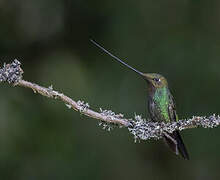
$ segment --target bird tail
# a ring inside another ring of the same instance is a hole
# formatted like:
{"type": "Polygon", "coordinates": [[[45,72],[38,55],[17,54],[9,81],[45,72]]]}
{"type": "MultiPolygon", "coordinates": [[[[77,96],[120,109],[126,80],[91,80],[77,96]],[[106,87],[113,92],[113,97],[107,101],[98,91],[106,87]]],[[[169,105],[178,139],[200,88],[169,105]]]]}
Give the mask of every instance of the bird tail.
{"type": "Polygon", "coordinates": [[[165,141],[173,152],[177,155],[181,154],[181,155],[184,159],[189,160],[189,156],[185,146],[181,137],[179,131],[175,131],[172,133],[164,133],[164,137],[165,141]]]}

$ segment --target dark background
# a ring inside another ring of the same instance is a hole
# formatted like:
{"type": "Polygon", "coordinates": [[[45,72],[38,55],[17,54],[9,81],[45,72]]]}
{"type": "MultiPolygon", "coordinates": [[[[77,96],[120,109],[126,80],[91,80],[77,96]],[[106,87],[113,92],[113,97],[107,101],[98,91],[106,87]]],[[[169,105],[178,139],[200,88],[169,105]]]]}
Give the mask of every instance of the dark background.
{"type": "MultiPolygon", "coordinates": [[[[163,74],[168,80],[170,88],[176,100],[178,113],[181,119],[197,115],[206,116],[220,113],[219,81],[220,77],[219,69],[220,65],[220,0],[184,0],[180,1],[166,0],[142,0],[138,1],[122,0],[103,1],[69,0],[21,0],[17,1],[0,0],[0,52],[1,66],[6,62],[11,62],[15,57],[21,61],[24,72],[24,79],[48,87],[52,84],[54,88],[68,95],[76,100],[83,100],[89,103],[93,109],[97,110],[101,107],[126,114],[126,117],[134,117],[134,113],[141,114],[146,118],[147,114],[146,105],[147,95],[145,82],[134,73],[121,66],[90,43],[89,38],[93,38],[131,65],[143,72],[155,72],[163,74]]],[[[98,121],[84,116],[65,107],[61,102],[49,99],[33,93],[30,89],[14,87],[2,82],[0,89],[0,179],[74,179],[78,180],[93,179],[119,180],[124,179],[216,179],[220,179],[219,163],[220,157],[219,128],[211,129],[194,129],[182,131],[182,135],[190,153],[191,161],[185,161],[171,153],[167,147],[160,141],[143,141],[136,143],[126,129],[115,129],[109,133],[98,126],[98,121]]]]}

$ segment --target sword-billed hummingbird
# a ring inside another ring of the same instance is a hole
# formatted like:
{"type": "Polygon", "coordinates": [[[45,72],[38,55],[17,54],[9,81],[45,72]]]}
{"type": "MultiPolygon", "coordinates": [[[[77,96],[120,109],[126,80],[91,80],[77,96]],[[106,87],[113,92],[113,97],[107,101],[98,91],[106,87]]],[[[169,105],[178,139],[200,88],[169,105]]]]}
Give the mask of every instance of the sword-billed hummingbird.
{"type": "MultiPolygon", "coordinates": [[[[170,92],[166,78],[159,74],[155,73],[143,73],[137,70],[126,63],[111,53],[103,47],[93,40],[91,40],[92,43],[119,62],[124,65],[138,74],[147,82],[148,88],[148,109],[151,121],[161,122],[162,121],[167,122],[178,121],[178,117],[176,112],[176,108],[173,96],[170,92]]],[[[181,154],[181,156],[185,159],[189,159],[189,156],[187,152],[186,148],[180,135],[179,130],[178,132],[177,130],[172,133],[164,133],[163,138],[168,145],[175,154],[177,155],[181,154]]]]}

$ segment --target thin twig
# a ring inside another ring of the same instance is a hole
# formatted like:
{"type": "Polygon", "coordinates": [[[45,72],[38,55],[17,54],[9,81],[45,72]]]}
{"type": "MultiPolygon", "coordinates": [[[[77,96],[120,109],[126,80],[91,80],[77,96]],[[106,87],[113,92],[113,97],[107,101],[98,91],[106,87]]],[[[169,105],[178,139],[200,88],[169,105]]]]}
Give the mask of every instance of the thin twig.
{"type": "Polygon", "coordinates": [[[158,139],[162,138],[163,134],[167,132],[171,133],[176,130],[181,130],[200,127],[207,128],[212,128],[216,127],[220,125],[220,116],[216,115],[212,115],[208,117],[202,117],[196,116],[189,119],[184,120],[180,120],[177,122],[163,123],[165,122],[150,122],[136,114],[134,119],[128,119],[124,118],[123,114],[117,114],[109,110],[102,110],[100,107],[100,112],[96,112],[89,107],[88,103],[84,103],[83,101],[75,101],[69,97],[59,92],[54,90],[52,86],[48,87],[48,88],[23,80],[22,73],[23,75],[23,71],[21,68],[21,63],[16,59],[10,64],[4,64],[3,68],[0,69],[0,82],[7,82],[15,86],[19,86],[28,88],[32,89],[36,93],[38,93],[49,98],[58,99],[64,102],[68,108],[71,108],[89,117],[100,120],[102,125],[104,129],[111,130],[111,124],[115,124],[121,127],[127,127],[131,134],[133,134],[135,139],[147,140],[150,139],[158,139]]]}
{"type": "Polygon", "coordinates": [[[49,98],[59,99],[65,103],[68,107],[70,107],[75,110],[78,111],[83,114],[92,118],[101,120],[108,123],[113,123],[118,124],[125,127],[127,127],[131,124],[125,119],[117,118],[113,116],[107,116],[89,109],[88,104],[87,105],[81,101],[76,102],[76,101],[65,95],[64,94],[54,90],[51,87],[47,88],[43,87],[24,80],[19,80],[17,84],[16,85],[28,88],[30,88],[36,93],[38,93],[49,98]]]}

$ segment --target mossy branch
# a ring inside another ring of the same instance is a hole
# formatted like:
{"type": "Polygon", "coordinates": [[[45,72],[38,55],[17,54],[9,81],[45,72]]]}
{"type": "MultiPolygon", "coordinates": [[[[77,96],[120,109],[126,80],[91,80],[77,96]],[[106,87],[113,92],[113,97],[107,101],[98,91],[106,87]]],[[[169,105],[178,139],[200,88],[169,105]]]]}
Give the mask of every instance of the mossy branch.
{"type": "Polygon", "coordinates": [[[172,132],[176,130],[181,130],[200,127],[207,128],[212,128],[216,127],[220,125],[220,116],[216,115],[212,115],[208,117],[203,117],[195,116],[189,119],[181,120],[177,122],[166,123],[162,122],[161,123],[157,122],[152,122],[141,117],[141,116],[137,115],[132,119],[124,118],[124,114],[117,114],[109,110],[102,110],[100,107],[100,112],[97,112],[91,109],[88,103],[84,103],[83,101],[75,101],[71,98],[59,92],[54,90],[52,86],[47,88],[41,86],[34,83],[23,80],[23,71],[21,68],[21,63],[16,59],[10,64],[4,64],[0,71],[0,82],[7,82],[15,86],[19,86],[28,88],[33,89],[34,93],[38,93],[49,98],[58,99],[64,102],[67,107],[72,109],[92,118],[97,119],[101,121],[99,124],[103,126],[104,130],[105,129],[111,130],[112,125],[119,125],[119,127],[123,127],[128,128],[129,132],[134,135],[134,138],[143,140],[154,139],[158,139],[162,138],[163,134],[166,132],[172,132]]]}

